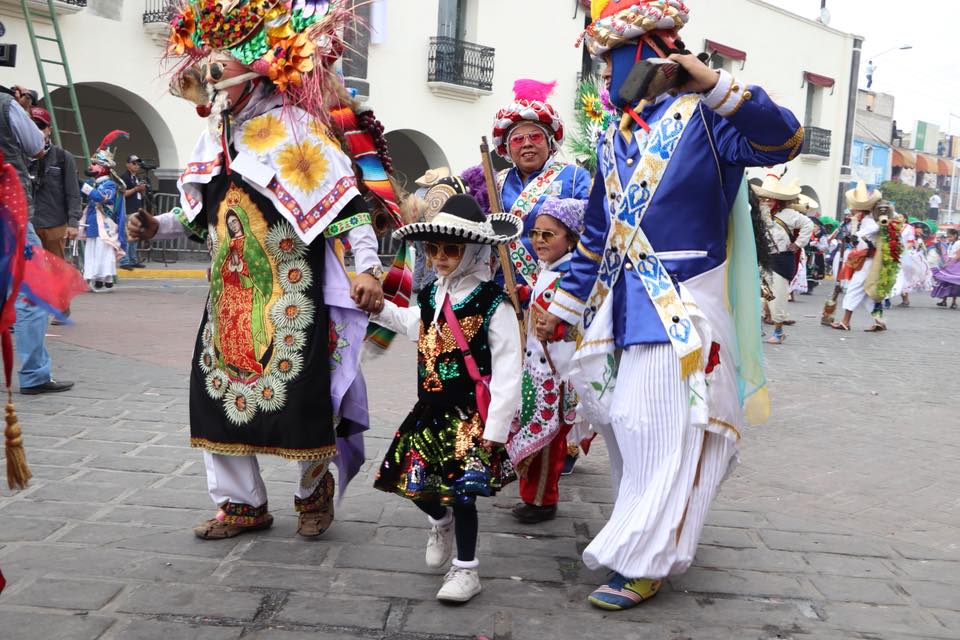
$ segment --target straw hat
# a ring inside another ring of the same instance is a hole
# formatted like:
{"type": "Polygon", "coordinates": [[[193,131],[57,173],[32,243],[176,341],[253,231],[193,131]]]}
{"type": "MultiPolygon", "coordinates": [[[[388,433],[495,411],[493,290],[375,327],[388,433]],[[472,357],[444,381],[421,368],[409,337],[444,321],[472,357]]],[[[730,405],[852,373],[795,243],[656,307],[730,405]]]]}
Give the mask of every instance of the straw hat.
{"type": "Polygon", "coordinates": [[[802,213],[809,213],[818,210],[820,206],[818,202],[812,198],[806,195],[801,193],[798,198],[796,203],[792,207],[802,213]]]}
{"type": "Polygon", "coordinates": [[[768,198],[788,202],[795,200],[801,195],[801,187],[798,181],[795,180],[790,183],[783,182],[780,177],[774,174],[768,174],[764,179],[761,185],[750,185],[756,195],[761,198],[768,198]]]}
{"type": "Polygon", "coordinates": [[[882,192],[876,189],[872,190],[868,190],[866,184],[861,180],[855,188],[846,192],[846,200],[849,209],[853,211],[872,211],[875,206],[883,197],[882,192]]]}

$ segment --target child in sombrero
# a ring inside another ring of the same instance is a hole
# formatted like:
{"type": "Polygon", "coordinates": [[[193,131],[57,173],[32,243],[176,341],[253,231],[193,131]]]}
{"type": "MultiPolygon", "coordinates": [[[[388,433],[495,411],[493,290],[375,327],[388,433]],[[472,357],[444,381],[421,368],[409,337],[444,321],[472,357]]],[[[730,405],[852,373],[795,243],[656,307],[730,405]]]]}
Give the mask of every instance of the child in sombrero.
{"type": "Polygon", "coordinates": [[[417,307],[401,308],[389,303],[371,320],[418,342],[418,402],[398,429],[377,476],[374,487],[412,499],[427,516],[431,526],[426,549],[426,564],[433,569],[445,566],[452,556],[455,538],[457,553],[436,597],[441,601],[467,602],[481,591],[476,554],[478,527],[476,496],[491,496],[516,477],[503,445],[507,440],[513,415],[520,402],[521,370],[519,324],[504,289],[492,281],[491,247],[514,240],[521,232],[520,219],[507,213],[486,217],[472,196],[454,194],[431,220],[407,225],[394,232],[397,238],[422,241],[429,262],[439,275],[436,282],[419,293],[417,307]]]}

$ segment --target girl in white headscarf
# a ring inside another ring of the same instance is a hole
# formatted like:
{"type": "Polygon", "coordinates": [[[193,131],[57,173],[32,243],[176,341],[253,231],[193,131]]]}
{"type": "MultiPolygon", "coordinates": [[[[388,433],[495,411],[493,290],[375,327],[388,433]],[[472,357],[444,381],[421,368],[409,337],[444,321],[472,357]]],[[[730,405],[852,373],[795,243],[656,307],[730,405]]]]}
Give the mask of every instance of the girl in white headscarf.
{"type": "Polygon", "coordinates": [[[439,275],[436,282],[420,291],[417,307],[400,308],[390,302],[370,320],[418,342],[418,402],[398,429],[375,480],[376,488],[410,498],[427,515],[430,526],[425,559],[428,567],[439,568],[450,562],[456,541],[456,555],[437,595],[438,600],[465,603],[481,591],[476,554],[478,527],[476,496],[491,496],[514,479],[514,471],[504,447],[516,407],[520,404],[521,372],[520,326],[503,289],[492,280],[491,246],[506,243],[520,235],[520,219],[508,214],[497,214],[488,220],[470,195],[454,195],[430,221],[410,224],[396,231],[397,238],[421,241],[428,259],[439,275]]]}

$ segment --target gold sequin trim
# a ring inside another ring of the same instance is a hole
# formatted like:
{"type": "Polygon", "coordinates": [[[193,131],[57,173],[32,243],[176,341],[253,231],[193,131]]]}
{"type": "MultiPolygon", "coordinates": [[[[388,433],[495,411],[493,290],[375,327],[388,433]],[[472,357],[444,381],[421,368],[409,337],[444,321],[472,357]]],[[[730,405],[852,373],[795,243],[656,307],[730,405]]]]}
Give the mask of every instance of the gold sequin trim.
{"type": "Polygon", "coordinates": [[[750,141],[751,146],[760,151],[765,152],[781,151],[788,149],[792,149],[802,144],[805,133],[804,129],[801,125],[790,139],[783,144],[774,146],[763,145],[750,141]]]}
{"type": "Polygon", "coordinates": [[[457,430],[455,445],[455,455],[456,459],[462,460],[466,455],[474,446],[475,442],[482,438],[483,434],[483,426],[480,418],[479,413],[474,413],[469,420],[460,421],[457,430]]]}
{"type": "Polygon", "coordinates": [[[337,452],[336,445],[312,449],[292,449],[280,447],[272,447],[214,442],[204,438],[191,438],[190,445],[194,448],[202,448],[219,455],[244,456],[263,454],[268,455],[275,455],[289,460],[304,461],[323,461],[332,459],[337,452]]]}
{"type": "Polygon", "coordinates": [[[602,259],[601,255],[590,250],[583,245],[582,241],[579,241],[577,247],[577,248],[583,255],[591,260],[596,263],[601,263],[602,259]]]}

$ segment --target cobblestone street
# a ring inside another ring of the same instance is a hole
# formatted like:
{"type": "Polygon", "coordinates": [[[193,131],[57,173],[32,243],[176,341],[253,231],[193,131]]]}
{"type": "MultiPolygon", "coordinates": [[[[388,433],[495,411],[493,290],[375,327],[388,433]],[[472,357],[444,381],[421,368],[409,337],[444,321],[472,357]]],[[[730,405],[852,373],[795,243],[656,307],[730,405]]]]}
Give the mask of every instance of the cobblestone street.
{"type": "Polygon", "coordinates": [[[74,326],[48,328],[55,377],[78,381],[73,391],[50,396],[15,396],[34,480],[25,492],[0,491],[0,566],[9,583],[0,600],[0,640],[32,640],[423,639],[468,638],[481,634],[502,639],[841,639],[960,638],[960,440],[957,415],[960,312],[937,308],[931,298],[917,294],[912,307],[887,311],[888,333],[863,333],[870,320],[857,312],[852,333],[828,330],[817,323],[827,284],[789,307],[797,323],[784,346],[765,345],[774,409],[772,421],[744,432],[740,466],[723,487],[708,520],[694,566],[651,601],[626,613],[606,614],[587,605],[586,596],[606,575],[586,570],[578,556],[612,510],[606,452],[599,439],[572,476],[562,479],[559,517],[543,525],[519,525],[508,511],[516,500],[516,486],[481,504],[480,570],[485,591],[466,607],[443,606],[433,599],[442,578],[424,567],[425,518],[410,504],[372,489],[372,475],[396,427],[414,402],[414,346],[399,342],[388,355],[366,365],[373,424],[366,440],[368,463],[338,507],[334,526],[317,541],[297,538],[293,499],[296,465],[261,457],[276,522],[271,530],[219,542],[196,540],[190,526],[212,516],[215,508],[207,495],[201,453],[188,447],[187,368],[207,288],[202,280],[124,280],[111,295],[82,295],[73,304],[74,326]]]}

